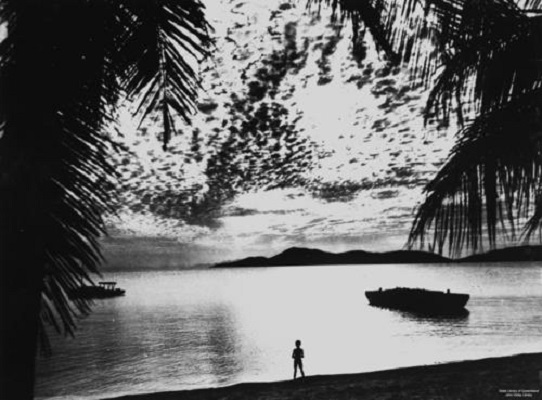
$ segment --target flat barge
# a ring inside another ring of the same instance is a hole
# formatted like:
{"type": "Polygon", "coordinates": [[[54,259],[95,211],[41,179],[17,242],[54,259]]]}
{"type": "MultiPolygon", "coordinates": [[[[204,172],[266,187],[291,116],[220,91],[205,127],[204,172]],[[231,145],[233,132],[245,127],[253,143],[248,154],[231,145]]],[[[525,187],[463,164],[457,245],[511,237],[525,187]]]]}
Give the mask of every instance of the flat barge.
{"type": "Polygon", "coordinates": [[[397,288],[382,290],[382,288],[376,291],[366,291],[365,294],[371,306],[426,314],[445,315],[466,312],[465,307],[469,299],[469,294],[451,293],[449,289],[447,292],[435,291],[417,288],[409,288],[397,287],[397,288]]]}

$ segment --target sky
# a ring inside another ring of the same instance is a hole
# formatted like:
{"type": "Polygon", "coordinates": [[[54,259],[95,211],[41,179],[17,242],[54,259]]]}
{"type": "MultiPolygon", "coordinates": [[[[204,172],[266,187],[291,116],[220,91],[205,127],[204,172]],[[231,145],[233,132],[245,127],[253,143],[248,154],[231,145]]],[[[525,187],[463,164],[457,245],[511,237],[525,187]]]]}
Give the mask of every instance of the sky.
{"type": "Polygon", "coordinates": [[[271,256],[293,246],[319,248],[336,252],[357,249],[384,251],[404,248],[417,205],[423,200],[423,188],[446,159],[454,140],[453,129],[442,128],[432,117],[424,124],[423,112],[427,88],[412,86],[405,69],[391,69],[368,33],[361,44],[361,54],[353,52],[351,27],[334,21],[329,10],[307,10],[303,1],[223,0],[206,2],[216,44],[210,57],[200,64],[202,88],[198,102],[199,110],[190,125],[177,121],[178,135],[174,137],[167,151],[162,150],[160,138],[162,124],[158,117],[145,121],[141,127],[128,106],[121,110],[117,127],[118,139],[130,151],[113,156],[121,174],[118,213],[107,220],[110,236],[103,240],[109,267],[184,267],[259,255],[271,256]]]}

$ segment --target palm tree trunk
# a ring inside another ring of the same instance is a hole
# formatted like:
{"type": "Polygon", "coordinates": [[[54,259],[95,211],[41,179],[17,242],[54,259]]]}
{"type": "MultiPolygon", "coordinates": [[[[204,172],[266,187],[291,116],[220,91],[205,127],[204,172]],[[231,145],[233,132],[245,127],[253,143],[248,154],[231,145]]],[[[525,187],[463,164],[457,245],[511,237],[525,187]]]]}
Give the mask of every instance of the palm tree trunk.
{"type": "Polygon", "coordinates": [[[29,185],[32,180],[25,171],[30,171],[15,160],[14,154],[6,151],[7,144],[5,142],[1,153],[3,159],[1,163],[3,175],[0,185],[1,198],[0,203],[0,212],[2,216],[0,244],[0,313],[2,320],[0,327],[0,350],[1,368],[0,399],[32,399],[34,392],[35,360],[36,356],[43,270],[43,250],[42,240],[38,234],[41,217],[36,213],[40,199],[36,190],[29,185]],[[11,168],[6,168],[7,164],[11,164],[11,168]]]}
{"type": "Polygon", "coordinates": [[[2,294],[0,308],[2,319],[1,335],[2,340],[0,357],[2,361],[2,379],[0,391],[0,399],[32,399],[34,394],[35,361],[37,346],[38,324],[41,292],[40,288],[41,282],[39,265],[34,254],[31,250],[31,245],[21,246],[22,242],[26,242],[25,234],[19,235],[20,243],[13,246],[9,251],[10,255],[2,258],[2,275],[0,289],[2,294]]]}
{"type": "Polygon", "coordinates": [[[2,71],[2,115],[5,120],[0,148],[0,225],[0,309],[2,321],[0,334],[1,342],[1,376],[0,399],[32,399],[34,394],[36,356],[41,296],[45,264],[46,215],[50,201],[47,197],[48,159],[54,159],[54,153],[50,151],[52,138],[48,134],[51,130],[45,115],[49,110],[50,106],[46,96],[50,80],[42,66],[48,59],[43,56],[45,47],[43,23],[39,23],[43,13],[42,2],[29,0],[17,1],[6,5],[17,17],[17,23],[8,25],[8,35],[12,38],[13,50],[9,56],[10,63],[6,64],[2,71]]]}

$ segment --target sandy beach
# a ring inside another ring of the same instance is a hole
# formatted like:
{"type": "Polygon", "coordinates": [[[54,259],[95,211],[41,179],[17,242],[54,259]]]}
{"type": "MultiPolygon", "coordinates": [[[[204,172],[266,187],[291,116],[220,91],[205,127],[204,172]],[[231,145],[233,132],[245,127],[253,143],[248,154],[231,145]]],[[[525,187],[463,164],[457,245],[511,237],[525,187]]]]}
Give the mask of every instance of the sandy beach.
{"type": "Polygon", "coordinates": [[[114,400],[177,400],[208,399],[212,400],[303,399],[368,399],[395,399],[413,400],[418,399],[444,400],[473,399],[479,400],[510,399],[542,399],[542,353],[535,353],[507,357],[458,362],[427,366],[413,367],[367,373],[342,375],[310,376],[303,380],[262,383],[248,383],[220,388],[158,393],[119,397],[114,400]]]}

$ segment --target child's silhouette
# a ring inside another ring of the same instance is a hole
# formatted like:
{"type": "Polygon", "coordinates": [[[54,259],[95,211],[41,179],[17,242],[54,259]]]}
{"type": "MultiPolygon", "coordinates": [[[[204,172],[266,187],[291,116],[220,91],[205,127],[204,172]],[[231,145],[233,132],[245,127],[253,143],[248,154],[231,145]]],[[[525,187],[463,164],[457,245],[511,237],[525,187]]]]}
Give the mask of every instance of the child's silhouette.
{"type": "Polygon", "coordinates": [[[294,358],[294,379],[296,379],[297,371],[298,367],[299,369],[302,377],[306,377],[305,376],[303,369],[302,360],[304,357],[304,350],[299,346],[301,345],[301,341],[300,340],[296,340],[295,344],[296,348],[294,348],[292,355],[293,360],[294,358]]]}

